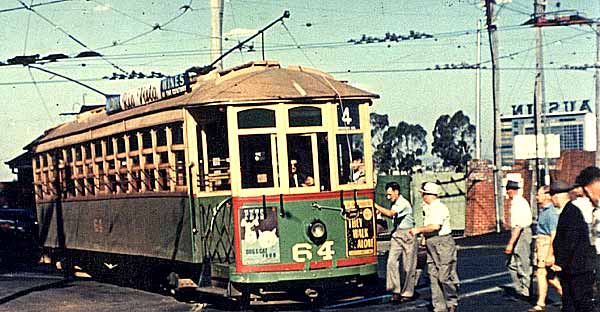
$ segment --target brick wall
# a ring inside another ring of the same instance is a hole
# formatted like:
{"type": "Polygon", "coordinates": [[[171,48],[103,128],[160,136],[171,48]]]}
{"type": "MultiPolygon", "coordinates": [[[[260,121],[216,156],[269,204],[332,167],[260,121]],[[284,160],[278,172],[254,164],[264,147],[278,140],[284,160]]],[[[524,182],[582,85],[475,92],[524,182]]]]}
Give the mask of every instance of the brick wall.
{"type": "Polygon", "coordinates": [[[479,235],[495,231],[496,217],[495,207],[493,171],[490,162],[485,160],[473,160],[468,163],[468,171],[466,184],[467,192],[467,197],[465,213],[465,229],[464,234],[467,236],[479,235]]]}
{"type": "Polygon", "coordinates": [[[583,151],[579,150],[566,150],[561,152],[561,158],[556,161],[556,169],[551,171],[550,174],[553,181],[559,180],[570,183],[574,183],[576,177],[583,168],[594,165],[595,156],[594,152],[583,151]]]}
{"type": "MultiPolygon", "coordinates": [[[[472,160],[468,164],[466,187],[467,187],[467,196],[465,212],[465,236],[471,236],[485,234],[495,231],[496,219],[494,192],[493,170],[489,161],[481,160],[472,160]]],[[[552,181],[561,180],[566,182],[573,183],[580,171],[586,167],[594,164],[594,152],[569,150],[561,152],[561,158],[556,161],[556,169],[550,172],[552,181]]],[[[527,160],[517,160],[511,170],[504,171],[503,174],[512,173],[519,173],[523,179],[523,195],[529,202],[532,184],[532,176],[527,160]]],[[[510,222],[510,201],[505,197],[504,204],[504,220],[503,218],[504,229],[508,229],[510,222]]]]}

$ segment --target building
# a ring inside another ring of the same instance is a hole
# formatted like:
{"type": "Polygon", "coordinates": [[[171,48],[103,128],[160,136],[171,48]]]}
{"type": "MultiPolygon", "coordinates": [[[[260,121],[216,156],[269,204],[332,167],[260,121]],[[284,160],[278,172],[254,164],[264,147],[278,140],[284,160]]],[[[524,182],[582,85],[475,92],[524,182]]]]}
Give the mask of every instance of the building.
{"type": "MultiPolygon", "coordinates": [[[[595,117],[591,110],[590,100],[573,101],[553,102],[548,103],[548,113],[545,114],[546,120],[542,125],[548,134],[556,134],[560,136],[560,150],[577,150],[594,151],[596,142],[595,129],[596,123],[595,117]]],[[[530,134],[534,134],[533,104],[512,105],[512,115],[501,116],[501,144],[502,166],[512,166],[514,163],[514,139],[516,135],[530,134]]]]}

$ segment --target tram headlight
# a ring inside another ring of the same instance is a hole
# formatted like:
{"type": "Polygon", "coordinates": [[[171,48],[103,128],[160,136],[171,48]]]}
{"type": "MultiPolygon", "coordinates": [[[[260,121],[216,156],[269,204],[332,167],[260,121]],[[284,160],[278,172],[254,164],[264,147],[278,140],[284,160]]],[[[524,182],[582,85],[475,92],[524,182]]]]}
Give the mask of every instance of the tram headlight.
{"type": "Polygon", "coordinates": [[[316,244],[317,245],[319,245],[325,242],[327,238],[327,230],[326,226],[322,221],[317,219],[311,222],[308,227],[308,236],[312,242],[316,244]]]}

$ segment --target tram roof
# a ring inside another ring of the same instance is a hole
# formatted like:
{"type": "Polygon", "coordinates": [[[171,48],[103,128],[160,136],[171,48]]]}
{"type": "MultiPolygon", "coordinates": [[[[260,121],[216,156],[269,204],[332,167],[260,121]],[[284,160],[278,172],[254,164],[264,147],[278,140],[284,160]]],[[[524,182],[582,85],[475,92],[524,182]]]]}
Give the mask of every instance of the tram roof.
{"type": "Polygon", "coordinates": [[[336,101],[340,98],[347,100],[365,100],[379,98],[379,95],[356,88],[343,81],[337,80],[330,75],[315,69],[299,66],[282,67],[277,61],[262,61],[249,63],[220,71],[213,71],[206,75],[192,77],[192,90],[188,93],[108,115],[102,109],[86,112],[87,116],[80,116],[75,120],[58,126],[48,131],[29,145],[49,141],[53,139],[88,130],[116,122],[161,111],[169,110],[184,107],[193,107],[215,105],[236,105],[266,103],[297,103],[302,101],[313,102],[336,101]]]}

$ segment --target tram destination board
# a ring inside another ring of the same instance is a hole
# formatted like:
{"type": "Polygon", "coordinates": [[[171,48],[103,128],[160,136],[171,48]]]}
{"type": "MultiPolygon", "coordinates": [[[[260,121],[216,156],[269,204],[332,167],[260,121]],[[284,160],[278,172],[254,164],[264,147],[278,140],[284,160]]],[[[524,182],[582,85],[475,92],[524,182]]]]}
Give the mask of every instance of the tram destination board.
{"type": "MultiPolygon", "coordinates": [[[[358,213],[351,214],[346,218],[347,256],[375,255],[375,226],[373,210],[373,205],[371,200],[359,200],[355,203],[358,205],[358,213]]],[[[354,209],[355,204],[354,200],[350,201],[346,201],[345,205],[347,209],[354,209]]]]}

